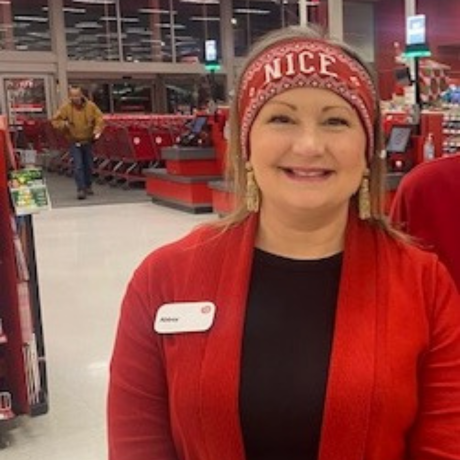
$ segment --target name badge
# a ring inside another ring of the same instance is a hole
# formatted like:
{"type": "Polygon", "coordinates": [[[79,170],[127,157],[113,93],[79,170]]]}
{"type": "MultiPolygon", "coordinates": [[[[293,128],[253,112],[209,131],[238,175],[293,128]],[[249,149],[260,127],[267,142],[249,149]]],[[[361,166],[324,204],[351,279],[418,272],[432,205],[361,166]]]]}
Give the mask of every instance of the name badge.
{"type": "Polygon", "coordinates": [[[215,315],[216,306],[211,302],[180,302],[178,303],[170,303],[162,305],[157,312],[154,324],[154,330],[160,334],[184,333],[193,332],[200,332],[209,330],[213,323],[215,315]]]}

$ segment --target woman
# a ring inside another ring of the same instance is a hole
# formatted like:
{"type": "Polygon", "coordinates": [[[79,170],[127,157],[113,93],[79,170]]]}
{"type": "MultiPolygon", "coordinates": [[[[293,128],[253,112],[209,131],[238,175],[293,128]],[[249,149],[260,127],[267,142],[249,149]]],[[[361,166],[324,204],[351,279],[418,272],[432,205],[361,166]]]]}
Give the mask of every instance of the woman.
{"type": "Polygon", "coordinates": [[[229,155],[238,200],[235,212],[222,223],[202,227],[181,240],[153,252],[136,271],[125,296],[111,368],[109,399],[109,447],[111,460],[252,460],[256,459],[385,460],[460,460],[460,299],[447,272],[435,257],[409,245],[387,226],[382,216],[383,161],[380,154],[380,123],[376,88],[362,61],[346,47],[331,42],[308,29],[288,29],[270,35],[254,49],[242,71],[233,107],[229,155]]]}

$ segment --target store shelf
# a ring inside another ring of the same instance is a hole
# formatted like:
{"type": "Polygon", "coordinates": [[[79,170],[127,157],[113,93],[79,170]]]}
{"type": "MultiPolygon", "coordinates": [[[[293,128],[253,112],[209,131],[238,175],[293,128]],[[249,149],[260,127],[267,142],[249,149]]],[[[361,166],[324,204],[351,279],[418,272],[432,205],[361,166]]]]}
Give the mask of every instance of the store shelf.
{"type": "Polygon", "coordinates": [[[8,172],[16,168],[12,152],[5,118],[0,116],[0,235],[0,277],[1,281],[0,298],[0,449],[5,443],[5,433],[17,417],[24,415],[40,415],[48,411],[48,402],[46,372],[46,362],[44,352],[40,302],[36,265],[32,217],[30,215],[19,217],[14,215],[9,195],[8,182],[8,172]]]}

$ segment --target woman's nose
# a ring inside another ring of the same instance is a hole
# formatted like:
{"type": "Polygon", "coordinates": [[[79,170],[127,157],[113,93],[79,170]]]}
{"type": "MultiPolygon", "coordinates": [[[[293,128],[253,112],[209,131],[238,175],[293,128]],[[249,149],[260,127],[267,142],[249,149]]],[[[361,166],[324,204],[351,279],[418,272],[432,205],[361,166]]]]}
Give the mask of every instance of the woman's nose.
{"type": "Polygon", "coordinates": [[[324,135],[319,127],[312,125],[307,126],[300,126],[298,131],[296,134],[295,139],[293,139],[293,153],[300,155],[307,156],[315,156],[324,154],[325,144],[325,140],[324,135]]]}

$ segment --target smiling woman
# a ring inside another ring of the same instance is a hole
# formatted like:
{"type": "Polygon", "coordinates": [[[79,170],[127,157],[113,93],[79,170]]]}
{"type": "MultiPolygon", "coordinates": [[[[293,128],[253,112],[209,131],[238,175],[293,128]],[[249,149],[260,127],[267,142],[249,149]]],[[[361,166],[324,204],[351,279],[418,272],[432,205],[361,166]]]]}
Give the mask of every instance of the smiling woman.
{"type": "Polygon", "coordinates": [[[325,215],[326,212],[347,215],[350,197],[357,192],[366,169],[365,153],[366,149],[366,134],[358,115],[349,103],[331,91],[309,88],[296,88],[282,93],[267,102],[262,108],[254,121],[249,138],[251,164],[254,169],[255,179],[263,192],[264,207],[270,206],[270,214],[275,213],[279,217],[287,213],[303,212],[308,217],[325,215]]]}
{"type": "MultiPolygon", "coordinates": [[[[361,59],[351,49],[322,41],[319,34],[314,35],[307,41],[294,34],[291,41],[283,40],[284,32],[275,32],[257,45],[249,57],[239,82],[238,98],[231,121],[232,140],[229,147],[229,175],[233,180],[237,202],[235,211],[225,222],[236,222],[248,215],[247,192],[248,184],[246,171],[254,169],[251,142],[257,147],[257,130],[266,111],[271,110],[274,104],[284,103],[286,109],[291,108],[291,125],[288,137],[294,136],[292,143],[297,151],[302,141],[311,143],[317,139],[311,134],[314,128],[315,137],[319,130],[315,128],[320,125],[328,140],[334,139],[334,145],[345,151],[353,149],[361,156],[361,167],[357,169],[362,179],[360,210],[362,216],[381,226],[386,226],[383,214],[383,180],[384,164],[380,154],[381,130],[376,88],[369,71],[361,59]],[[347,140],[347,135],[362,131],[364,136],[364,150],[360,152],[360,143],[352,136],[347,140]],[[341,113],[342,117],[328,113],[331,106],[341,113]],[[308,102],[312,96],[314,103],[308,102]],[[369,187],[371,194],[365,193],[369,187]],[[342,116],[345,110],[347,117],[342,116]]],[[[357,192],[361,178],[343,199],[342,216],[345,222],[344,212],[350,199],[354,209],[358,210],[357,192]]],[[[304,168],[309,163],[317,164],[330,162],[327,151],[322,154],[323,159],[317,157],[303,159],[304,168]]],[[[333,174],[331,169],[328,183],[334,183],[333,179],[340,179],[342,174],[333,174]]],[[[257,192],[250,200],[258,203],[262,196],[257,192]]],[[[259,180],[260,172],[255,171],[249,177],[259,180]]],[[[265,189],[263,195],[267,198],[275,194],[265,189]]],[[[250,190],[258,190],[251,183],[250,190]]],[[[293,163],[300,165],[298,159],[293,163]]],[[[292,158],[284,161],[293,162],[292,158]]],[[[263,138],[267,139],[265,130],[263,138]]]]}
{"type": "Polygon", "coordinates": [[[257,45],[247,59],[237,84],[232,109],[229,148],[230,175],[236,185],[236,211],[223,221],[202,226],[185,237],[150,254],[134,274],[125,294],[112,361],[108,408],[109,460],[280,460],[460,460],[460,297],[446,269],[435,256],[412,246],[386,224],[382,214],[380,189],[382,182],[381,130],[376,85],[362,60],[345,45],[334,42],[306,27],[276,31],[257,45]]]}

